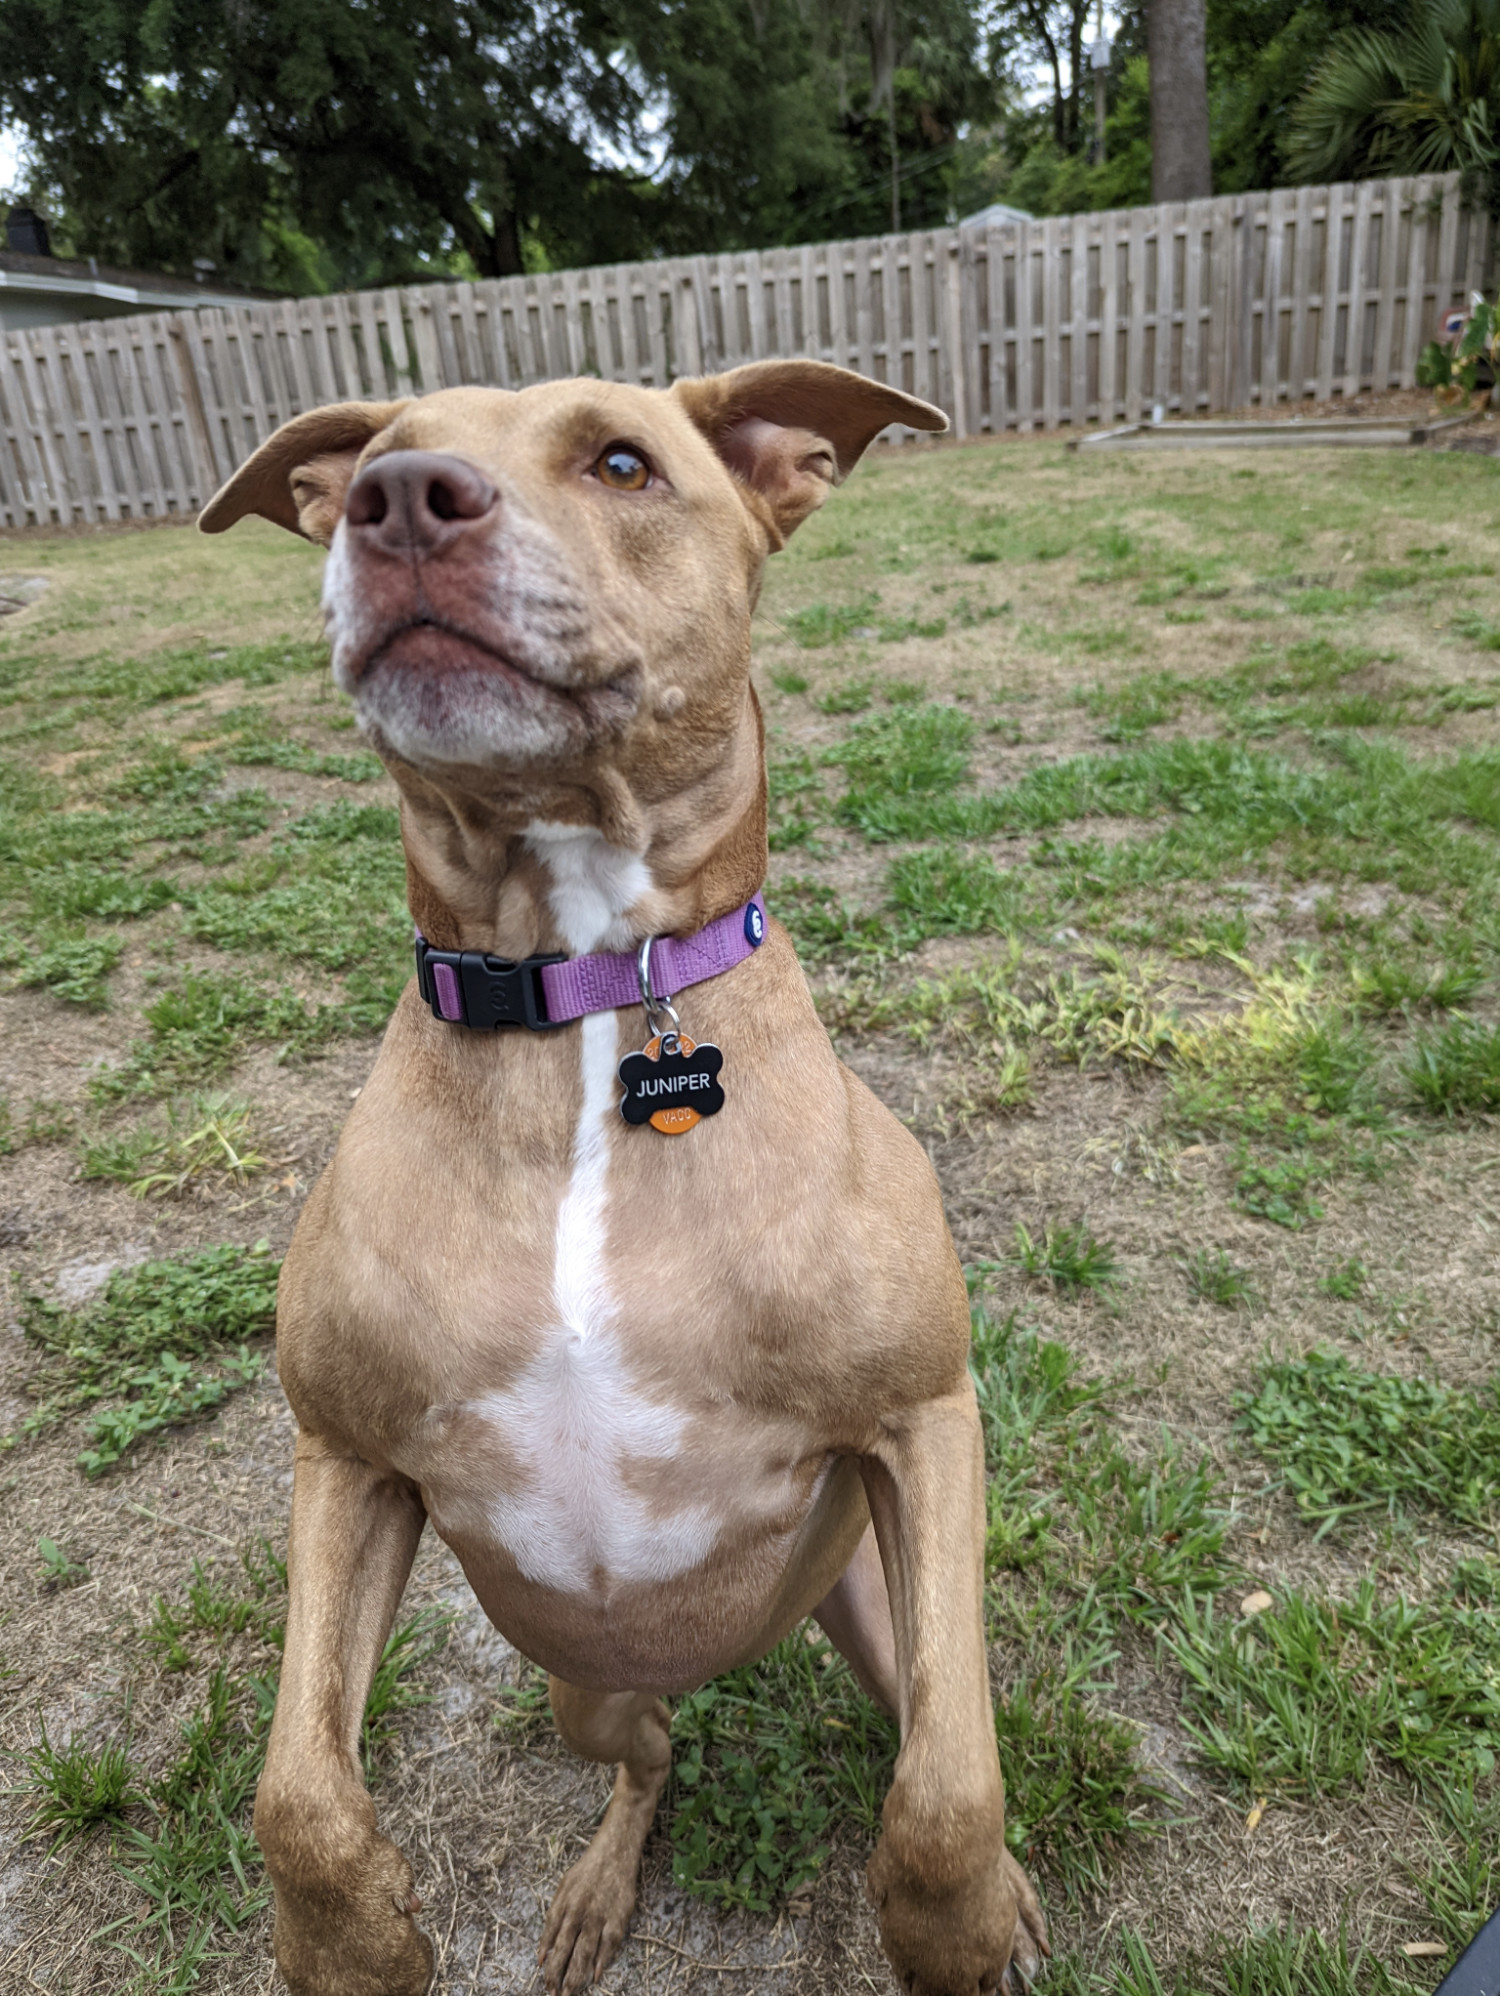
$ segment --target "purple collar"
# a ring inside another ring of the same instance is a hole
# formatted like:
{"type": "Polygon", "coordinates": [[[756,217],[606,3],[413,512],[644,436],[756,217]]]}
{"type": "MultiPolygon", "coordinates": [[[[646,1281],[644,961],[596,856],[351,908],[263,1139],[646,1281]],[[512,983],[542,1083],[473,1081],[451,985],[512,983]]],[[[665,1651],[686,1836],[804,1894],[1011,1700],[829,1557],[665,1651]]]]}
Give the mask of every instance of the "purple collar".
{"type": "MultiPolygon", "coordinates": [[[[430,945],[418,932],[415,946],[419,991],[437,1019],[475,1029],[519,1024],[535,1031],[564,1025],[585,1015],[642,1003],[636,950],[580,956],[536,956],[512,962],[477,951],[443,951],[430,945]]],[[[651,980],[657,996],[664,998],[731,969],[756,951],[766,934],[766,911],[759,892],[745,906],[719,918],[690,937],[655,939],[651,952],[651,980]]]]}

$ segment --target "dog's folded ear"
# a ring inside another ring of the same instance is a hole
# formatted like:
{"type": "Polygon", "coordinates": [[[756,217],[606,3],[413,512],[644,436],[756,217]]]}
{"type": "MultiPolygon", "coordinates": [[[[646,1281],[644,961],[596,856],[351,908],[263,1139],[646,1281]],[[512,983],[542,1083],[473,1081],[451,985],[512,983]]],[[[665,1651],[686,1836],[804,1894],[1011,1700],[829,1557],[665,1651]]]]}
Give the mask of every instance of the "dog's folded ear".
{"type": "Polygon", "coordinates": [[[779,548],[796,526],[823,503],[831,486],[845,478],[880,431],[894,423],[924,431],[946,431],[948,419],[933,405],[842,368],[812,359],[756,362],[716,376],[679,380],[671,391],[741,483],[754,510],[766,525],[772,548],[779,548]]]}
{"type": "Polygon", "coordinates": [[[343,513],[344,500],[360,453],[409,404],[398,401],[337,403],[310,410],[286,423],[262,444],[205,506],[197,521],[201,532],[220,533],[252,512],[327,547],[343,513]]]}

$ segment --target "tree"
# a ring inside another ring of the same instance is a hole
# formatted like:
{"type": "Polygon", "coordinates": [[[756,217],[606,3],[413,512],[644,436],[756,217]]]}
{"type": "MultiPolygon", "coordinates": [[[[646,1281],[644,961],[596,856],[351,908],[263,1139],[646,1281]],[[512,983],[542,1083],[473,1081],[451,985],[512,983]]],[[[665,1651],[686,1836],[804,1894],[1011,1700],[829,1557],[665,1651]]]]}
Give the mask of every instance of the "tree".
{"type": "Polygon", "coordinates": [[[945,220],[958,125],[989,100],[968,0],[710,0],[344,0],[0,0],[0,118],[27,133],[40,194],[70,248],[114,260],[188,272],[201,259],[231,279],[306,290],[445,274],[506,275],[526,266],[621,260],[663,251],[735,248],[883,228],[894,180],[908,227],[945,220]]]}
{"type": "Polygon", "coordinates": [[[1157,203],[1207,197],[1212,191],[1207,84],[1205,0],[1148,0],[1147,9],[1152,142],[1152,197],[1157,203]]]}
{"type": "Polygon", "coordinates": [[[991,59],[1010,67],[1019,59],[1043,66],[1050,83],[1050,133],[1058,155],[1078,151],[1085,123],[1082,93],[1086,68],[1084,48],[1095,0],[1006,0],[991,17],[991,59]]]}
{"type": "Polygon", "coordinates": [[[1460,170],[1471,198],[1482,198],[1494,213],[1500,213],[1500,0],[1420,0],[1401,28],[1391,31],[1353,29],[1339,38],[1294,108],[1286,159],[1293,173],[1304,181],[1460,170]]]}
{"type": "Polygon", "coordinates": [[[341,282],[398,275],[436,247],[490,276],[522,268],[522,236],[533,213],[564,221],[583,249],[627,200],[631,175],[598,165],[599,140],[622,137],[635,114],[635,90],[607,57],[615,33],[601,0],[560,0],[541,8],[499,0],[247,0],[6,0],[0,15],[0,113],[25,130],[41,174],[57,188],[80,249],[177,269],[205,257],[232,278],[276,281],[287,236],[317,244],[330,276],[341,282]]]}
{"type": "Polygon", "coordinates": [[[1411,0],[1207,0],[1209,86],[1214,186],[1223,193],[1284,185],[1291,176],[1286,157],[1293,108],[1333,43],[1349,29],[1395,29],[1406,15],[1411,0]]]}

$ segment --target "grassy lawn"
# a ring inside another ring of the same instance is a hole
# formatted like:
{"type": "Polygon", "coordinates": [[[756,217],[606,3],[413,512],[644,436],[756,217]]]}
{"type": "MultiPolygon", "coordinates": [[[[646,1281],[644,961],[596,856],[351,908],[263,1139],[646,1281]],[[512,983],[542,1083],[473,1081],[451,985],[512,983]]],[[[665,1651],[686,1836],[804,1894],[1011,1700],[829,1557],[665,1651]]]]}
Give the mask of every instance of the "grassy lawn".
{"type": "MultiPolygon", "coordinates": [[[[755,652],[772,768],[772,907],[793,929],[838,1048],[928,1146],[975,1294],[974,1360],[991,1462],[988,1621],[1012,1843],[1041,1878],[1059,1950],[1048,1986],[1071,1996],[1344,1996],[1431,1989],[1500,1895],[1500,1417],[1495,1348],[1500,1329],[1500,464],[1476,456],[1393,452],[1078,458],[1031,441],[879,455],[771,567],[755,652]]],[[[3,1359],[0,1674],[0,1971],[53,1991],[266,1990],[269,1916],[247,1817],[279,1657],[290,1428],[269,1368],[274,1269],[410,964],[393,792],[325,681],[314,550],[255,526],[213,543],[182,529],[6,542],[0,566],[51,586],[0,634],[0,1241],[13,1274],[3,1359]]],[[[650,1848],[638,1932],[608,1988],[813,1992],[886,1985],[859,1881],[892,1751],[889,1734],[822,1646],[802,1640],[681,1704],[678,1772],[650,1848]]],[[[544,1898],[589,1831],[606,1783],[553,1744],[534,1674],[481,1623],[446,1552],[427,1545],[373,1697],[365,1744],[384,1821],[413,1857],[448,1990],[525,1988],[544,1898]]]]}

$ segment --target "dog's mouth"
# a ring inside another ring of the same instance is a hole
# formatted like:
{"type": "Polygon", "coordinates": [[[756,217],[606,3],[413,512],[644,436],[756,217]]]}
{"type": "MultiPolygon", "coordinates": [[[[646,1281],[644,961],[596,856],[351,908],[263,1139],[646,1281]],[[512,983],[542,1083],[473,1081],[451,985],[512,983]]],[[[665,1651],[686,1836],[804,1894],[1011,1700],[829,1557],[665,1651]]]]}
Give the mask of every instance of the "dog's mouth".
{"type": "Polygon", "coordinates": [[[576,754],[623,730],[640,705],[642,674],[636,666],[603,683],[561,684],[471,631],[427,614],[420,614],[381,637],[347,679],[361,717],[381,741],[412,759],[479,761],[576,754]]]}
{"type": "Polygon", "coordinates": [[[548,698],[573,703],[571,690],[546,681],[521,666],[516,659],[468,631],[428,615],[420,615],[385,636],[368,655],[354,676],[356,685],[366,687],[379,676],[417,673],[436,682],[480,674],[494,689],[509,689],[522,698],[548,698]]]}

